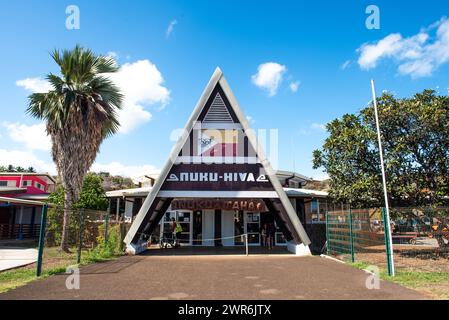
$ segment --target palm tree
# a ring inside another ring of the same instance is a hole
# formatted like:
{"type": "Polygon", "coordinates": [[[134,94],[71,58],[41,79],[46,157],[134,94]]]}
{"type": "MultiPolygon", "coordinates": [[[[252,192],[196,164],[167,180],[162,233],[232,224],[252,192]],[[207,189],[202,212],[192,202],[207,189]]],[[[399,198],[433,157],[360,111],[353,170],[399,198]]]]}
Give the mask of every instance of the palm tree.
{"type": "Polygon", "coordinates": [[[68,253],[68,228],[72,205],[77,202],[84,178],[95,159],[101,143],[106,138],[117,132],[119,125],[116,111],[121,108],[123,97],[119,90],[109,78],[108,74],[118,71],[118,66],[113,58],[107,56],[95,55],[92,51],[77,45],[73,50],[54,51],[51,56],[60,68],[61,77],[50,73],[46,77],[53,89],[46,93],[35,93],[29,96],[29,106],[26,112],[35,117],[46,121],[46,130],[52,141],[52,154],[64,191],[64,212],[62,238],[60,249],[68,253]]]}

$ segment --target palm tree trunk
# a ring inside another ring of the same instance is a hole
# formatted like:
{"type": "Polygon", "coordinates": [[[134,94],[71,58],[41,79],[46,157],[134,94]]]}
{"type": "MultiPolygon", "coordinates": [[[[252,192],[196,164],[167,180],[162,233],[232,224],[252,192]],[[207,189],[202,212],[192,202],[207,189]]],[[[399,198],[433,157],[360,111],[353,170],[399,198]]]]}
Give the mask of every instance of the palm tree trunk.
{"type": "Polygon", "coordinates": [[[69,252],[69,245],[68,241],[69,236],[70,222],[71,209],[73,201],[72,194],[67,190],[64,195],[64,207],[63,224],[62,237],[61,241],[60,250],[64,251],[65,252],[69,252]]]}

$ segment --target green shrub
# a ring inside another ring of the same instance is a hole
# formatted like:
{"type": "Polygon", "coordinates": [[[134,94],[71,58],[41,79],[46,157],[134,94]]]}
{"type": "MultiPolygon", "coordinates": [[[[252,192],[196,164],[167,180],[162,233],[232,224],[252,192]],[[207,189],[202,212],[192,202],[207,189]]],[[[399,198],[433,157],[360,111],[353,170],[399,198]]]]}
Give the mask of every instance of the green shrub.
{"type": "Polygon", "coordinates": [[[106,242],[104,237],[105,233],[105,228],[104,224],[99,227],[99,234],[100,234],[97,238],[97,245],[92,249],[88,251],[86,258],[85,258],[87,262],[92,262],[106,260],[118,255],[122,254],[122,246],[121,241],[120,230],[119,225],[109,226],[108,235],[108,241],[106,242]]]}

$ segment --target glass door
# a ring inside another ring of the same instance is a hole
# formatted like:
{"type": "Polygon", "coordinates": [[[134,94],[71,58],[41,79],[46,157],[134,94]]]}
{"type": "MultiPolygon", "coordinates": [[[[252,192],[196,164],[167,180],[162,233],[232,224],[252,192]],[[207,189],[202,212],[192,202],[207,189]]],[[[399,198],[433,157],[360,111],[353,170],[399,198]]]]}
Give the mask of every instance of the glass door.
{"type": "Polygon", "coordinates": [[[192,245],[192,212],[186,211],[167,211],[164,216],[163,221],[162,220],[163,225],[161,229],[161,236],[171,237],[172,232],[171,225],[171,221],[173,217],[181,226],[183,231],[178,235],[178,240],[181,245],[192,245]]]}
{"type": "Polygon", "coordinates": [[[192,245],[192,219],[191,217],[192,213],[188,211],[177,211],[177,220],[178,222],[181,226],[183,231],[178,235],[178,239],[180,244],[183,245],[192,245]]]}
{"type": "Polygon", "coordinates": [[[244,237],[245,231],[244,214],[242,210],[234,212],[234,227],[235,245],[244,245],[245,243],[244,237]]]}
{"type": "Polygon", "coordinates": [[[287,246],[287,242],[283,234],[277,224],[276,222],[275,224],[276,229],[275,236],[275,245],[278,246],[287,246]]]}
{"type": "Polygon", "coordinates": [[[256,246],[260,246],[261,241],[260,232],[260,213],[258,212],[247,212],[245,215],[245,231],[248,235],[248,245],[256,246]]]}
{"type": "Polygon", "coordinates": [[[202,245],[203,233],[203,218],[202,211],[195,211],[193,212],[192,223],[192,244],[195,245],[202,245]]]}

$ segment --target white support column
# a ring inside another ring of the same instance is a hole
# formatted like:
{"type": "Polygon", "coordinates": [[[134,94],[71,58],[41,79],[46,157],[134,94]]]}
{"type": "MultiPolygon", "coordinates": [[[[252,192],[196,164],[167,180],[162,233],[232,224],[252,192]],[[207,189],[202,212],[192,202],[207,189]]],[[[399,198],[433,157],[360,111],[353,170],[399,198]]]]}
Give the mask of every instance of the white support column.
{"type": "Polygon", "coordinates": [[[292,241],[287,242],[287,250],[298,256],[310,256],[311,254],[311,250],[310,252],[309,246],[307,246],[301,243],[302,244],[299,244],[295,243],[292,239],[292,241]]]}
{"type": "Polygon", "coordinates": [[[120,220],[119,219],[120,205],[120,198],[117,198],[116,214],[116,221],[120,220]]]}
{"type": "Polygon", "coordinates": [[[23,214],[24,208],[23,204],[21,207],[20,205],[20,210],[18,223],[19,225],[22,224],[23,218],[23,214]]]}

